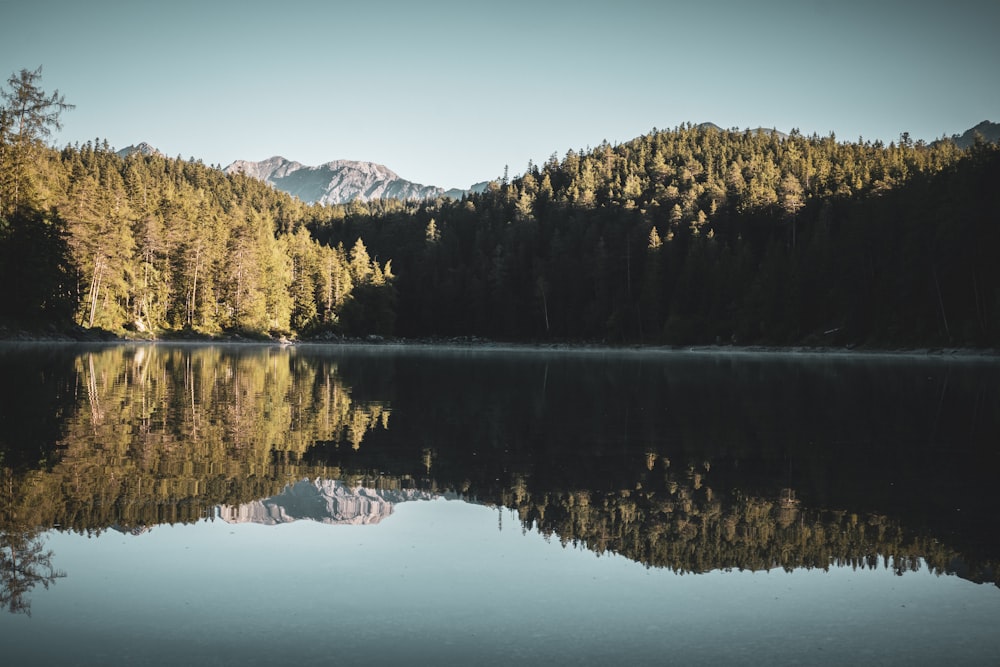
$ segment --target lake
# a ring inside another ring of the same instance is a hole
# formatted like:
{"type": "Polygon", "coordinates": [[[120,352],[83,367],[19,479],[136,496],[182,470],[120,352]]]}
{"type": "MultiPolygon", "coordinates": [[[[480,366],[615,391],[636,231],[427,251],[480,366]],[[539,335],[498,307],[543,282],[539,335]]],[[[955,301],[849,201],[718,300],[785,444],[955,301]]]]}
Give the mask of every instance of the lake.
{"type": "Polygon", "coordinates": [[[9,343],[0,345],[0,641],[4,665],[261,665],[306,663],[524,664],[1000,665],[1000,446],[1000,362],[995,357],[362,345],[301,346],[9,343]]]}

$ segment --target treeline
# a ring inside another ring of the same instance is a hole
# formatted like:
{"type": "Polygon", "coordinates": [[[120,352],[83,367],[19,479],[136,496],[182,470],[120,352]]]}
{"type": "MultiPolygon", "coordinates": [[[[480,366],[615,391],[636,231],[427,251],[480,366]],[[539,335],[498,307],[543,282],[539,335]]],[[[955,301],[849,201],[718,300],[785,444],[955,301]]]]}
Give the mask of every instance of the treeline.
{"type": "Polygon", "coordinates": [[[184,329],[203,333],[240,332],[280,335],[328,329],[354,334],[373,328],[391,329],[393,310],[391,262],[371,259],[360,236],[343,245],[323,246],[310,237],[303,223],[337,212],[308,209],[295,199],[242,175],[229,176],[200,162],[134,153],[123,157],[99,140],[54,151],[43,142],[68,106],[57,91],[49,96],[40,89],[40,71],[23,70],[9,79],[0,110],[0,318],[16,324],[69,324],[149,335],[184,329]]]}
{"type": "Polygon", "coordinates": [[[605,491],[582,489],[531,494],[524,480],[518,479],[501,493],[501,504],[515,511],[524,529],[536,528],[542,535],[601,554],[616,553],[649,567],[664,567],[682,573],[703,573],[715,570],[828,569],[835,566],[859,569],[893,568],[898,574],[919,570],[922,562],[936,574],[952,573],[964,565],[970,568],[965,575],[976,582],[997,582],[992,562],[967,561],[964,556],[937,539],[917,533],[884,516],[802,507],[791,488],[773,497],[748,496],[732,490],[717,493],[708,485],[709,471],[689,465],[683,471],[671,472],[669,460],[661,461],[650,455],[647,465],[651,474],[642,476],[641,489],[616,489],[605,491]]]}
{"type": "MultiPolygon", "coordinates": [[[[46,212],[14,212],[9,218],[9,254],[20,253],[25,243],[17,241],[17,230],[57,229],[65,237],[68,255],[37,258],[62,264],[58,295],[65,306],[63,312],[81,326],[151,334],[187,329],[208,333],[238,331],[282,335],[341,325],[341,315],[351,318],[351,297],[357,292],[391,291],[392,263],[372,261],[360,237],[346,245],[324,246],[312,239],[302,224],[304,206],[258,181],[241,176],[230,176],[197,162],[136,153],[122,158],[105,143],[89,143],[57,151],[41,151],[36,168],[46,212]]],[[[20,284],[23,265],[15,255],[7,266],[12,284],[20,284]]],[[[14,311],[30,318],[33,302],[16,305],[14,311]]]]}
{"type": "Polygon", "coordinates": [[[39,70],[9,79],[0,124],[0,303],[8,321],[62,322],[151,336],[178,330],[308,336],[331,331],[356,336],[370,333],[408,337],[475,336],[504,340],[556,340],[687,344],[704,343],[907,346],[1000,344],[1000,267],[990,258],[1000,239],[995,213],[1000,209],[1000,148],[980,142],[962,151],[952,141],[914,142],[905,133],[890,145],[870,141],[687,125],[646,135],[624,144],[565,153],[462,199],[419,202],[380,201],[331,207],[309,206],[262,183],[190,160],[137,153],[121,158],[104,141],[52,150],[42,142],[66,103],[39,90],[39,70]]]}
{"type": "Polygon", "coordinates": [[[372,209],[354,205],[332,220],[309,223],[315,237],[331,245],[362,234],[371,252],[392,257],[399,277],[397,330],[403,336],[470,335],[513,340],[590,340],[611,342],[926,345],[996,345],[1000,340],[1000,270],[989,256],[1000,240],[997,224],[1000,150],[982,143],[962,152],[949,140],[928,145],[901,137],[900,143],[838,142],[835,138],[686,126],[669,131],[654,131],[629,143],[555,156],[516,179],[492,183],[488,191],[462,200],[372,209]]]}

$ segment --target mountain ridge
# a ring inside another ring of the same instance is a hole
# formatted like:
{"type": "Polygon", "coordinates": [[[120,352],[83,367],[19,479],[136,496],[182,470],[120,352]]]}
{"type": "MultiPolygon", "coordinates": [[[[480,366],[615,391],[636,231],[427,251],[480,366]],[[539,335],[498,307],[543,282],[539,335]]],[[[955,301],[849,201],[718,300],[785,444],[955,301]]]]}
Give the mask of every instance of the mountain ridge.
{"type": "Polygon", "coordinates": [[[983,120],[975,126],[970,128],[960,135],[956,133],[949,138],[958,148],[965,149],[970,147],[975,143],[977,135],[988,143],[995,143],[1000,142],[1000,123],[995,123],[988,120],[983,120]]]}
{"type": "MultiPolygon", "coordinates": [[[[756,128],[746,128],[751,134],[762,134],[767,136],[774,135],[783,140],[789,138],[790,135],[773,128],[758,127],[756,128]]],[[[700,123],[695,126],[700,129],[710,129],[719,132],[724,132],[729,131],[714,123],[709,121],[700,123]]],[[[733,128],[731,131],[740,132],[739,128],[733,128]]]]}
{"type": "Polygon", "coordinates": [[[131,155],[137,153],[143,156],[162,155],[160,151],[150,144],[144,141],[137,144],[133,144],[115,152],[120,158],[126,158],[131,155]]]}
{"type": "MultiPolygon", "coordinates": [[[[468,194],[484,192],[489,181],[475,183],[466,189],[454,188],[450,189],[417,183],[403,178],[384,165],[375,162],[339,159],[312,166],[276,155],[261,161],[237,160],[222,169],[225,174],[240,173],[269,184],[276,189],[298,198],[307,204],[340,205],[356,201],[367,202],[380,199],[427,200],[440,197],[459,199],[468,194]]],[[[1000,124],[985,120],[971,128],[938,141],[951,141],[963,150],[974,144],[978,135],[988,142],[1000,142],[1000,124]]],[[[139,142],[116,152],[121,158],[136,153],[145,156],[164,154],[147,142],[139,142]]],[[[745,130],[755,134],[774,135],[782,141],[791,135],[773,128],[756,127],[745,130]]],[[[727,130],[712,122],[701,122],[695,127],[723,132],[740,130],[727,130]]]]}
{"type": "Polygon", "coordinates": [[[481,192],[486,186],[485,182],[472,185],[469,189],[447,189],[412,182],[402,178],[388,167],[374,162],[347,160],[334,160],[315,166],[306,165],[277,155],[262,161],[237,160],[225,167],[224,172],[228,174],[241,173],[265,182],[307,203],[317,203],[325,205],[344,204],[354,201],[364,202],[379,199],[423,200],[445,197],[459,199],[469,192],[481,192]]]}

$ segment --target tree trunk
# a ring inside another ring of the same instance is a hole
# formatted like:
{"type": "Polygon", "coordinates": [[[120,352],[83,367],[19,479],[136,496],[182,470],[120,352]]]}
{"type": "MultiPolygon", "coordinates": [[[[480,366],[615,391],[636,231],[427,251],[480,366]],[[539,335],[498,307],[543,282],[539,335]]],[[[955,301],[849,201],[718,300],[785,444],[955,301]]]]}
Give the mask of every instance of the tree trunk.
{"type": "Polygon", "coordinates": [[[94,324],[99,295],[105,263],[103,257],[95,257],[94,275],[92,281],[90,299],[91,303],[88,327],[92,328],[94,324]]]}

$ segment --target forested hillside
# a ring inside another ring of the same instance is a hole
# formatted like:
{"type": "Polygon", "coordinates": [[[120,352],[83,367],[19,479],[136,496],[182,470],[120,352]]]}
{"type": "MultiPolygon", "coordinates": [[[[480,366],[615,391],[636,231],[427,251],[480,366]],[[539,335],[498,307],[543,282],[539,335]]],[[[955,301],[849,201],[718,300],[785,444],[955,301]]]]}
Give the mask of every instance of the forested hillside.
{"type": "Polygon", "coordinates": [[[1000,239],[997,217],[1000,203],[1000,151],[981,142],[962,152],[952,142],[914,143],[904,134],[899,143],[839,142],[836,138],[686,127],[654,132],[624,144],[555,156],[509,182],[494,183],[488,192],[461,201],[372,210],[356,207],[330,222],[310,222],[314,236],[325,243],[343,243],[362,233],[370,251],[393,258],[399,279],[398,332],[404,335],[471,335],[511,339],[595,340],[613,342],[923,345],[996,345],[1000,339],[1000,269],[991,256],[1000,239]]]}
{"type": "Polygon", "coordinates": [[[366,326],[391,327],[391,322],[373,321],[376,316],[392,318],[391,308],[358,308],[357,301],[391,301],[391,265],[371,260],[360,237],[343,246],[322,246],[310,237],[302,222],[336,212],[312,209],[256,180],[223,172],[200,163],[137,152],[123,158],[101,140],[53,151],[40,141],[59,119],[39,117],[39,110],[58,111],[58,94],[47,97],[38,89],[37,72],[24,72],[12,79],[0,134],[0,168],[4,177],[0,191],[0,261],[2,317],[17,324],[66,323],[149,336],[182,330],[211,334],[226,332],[284,335],[333,326],[357,334],[366,326]]]}
{"type": "Polygon", "coordinates": [[[981,141],[962,151],[952,141],[883,143],[689,125],[651,133],[624,144],[570,152],[460,200],[442,199],[422,203],[382,201],[335,206],[307,205],[254,179],[187,160],[137,152],[122,158],[101,140],[54,150],[43,141],[69,104],[40,90],[39,72],[24,71],[8,80],[0,129],[0,317],[16,326],[70,325],[152,337],[180,331],[305,336],[329,331],[348,335],[477,336],[503,340],[904,346],[949,345],[996,346],[1000,341],[1000,268],[991,256],[999,241],[1000,149],[981,141]]]}

